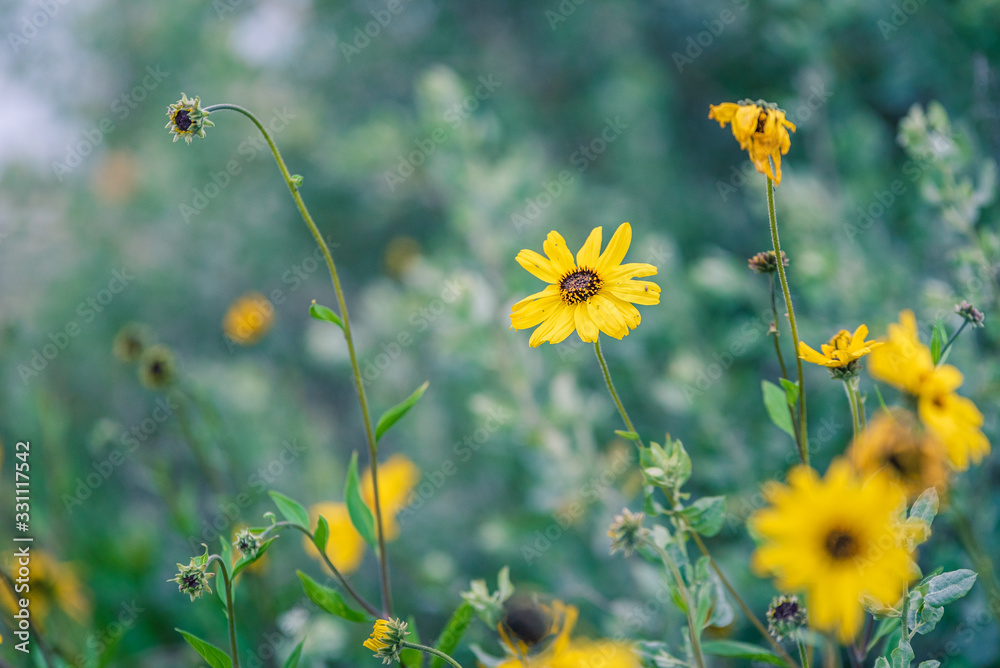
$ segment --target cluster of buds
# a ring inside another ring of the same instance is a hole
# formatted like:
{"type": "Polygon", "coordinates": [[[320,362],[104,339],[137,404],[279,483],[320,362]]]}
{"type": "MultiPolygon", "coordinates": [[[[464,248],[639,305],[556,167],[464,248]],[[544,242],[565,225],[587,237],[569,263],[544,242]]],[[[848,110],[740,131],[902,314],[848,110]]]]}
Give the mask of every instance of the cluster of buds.
{"type": "Polygon", "coordinates": [[[984,327],[984,322],[985,318],[984,314],[968,302],[964,300],[955,306],[955,312],[961,317],[974,327],[984,327]]]}
{"type": "MultiPolygon", "coordinates": [[[[760,274],[770,274],[776,272],[778,268],[775,251],[771,250],[762,252],[756,254],[748,260],[748,266],[754,272],[760,274]]],[[[781,252],[782,265],[788,267],[789,261],[784,251],[781,252]]]]}

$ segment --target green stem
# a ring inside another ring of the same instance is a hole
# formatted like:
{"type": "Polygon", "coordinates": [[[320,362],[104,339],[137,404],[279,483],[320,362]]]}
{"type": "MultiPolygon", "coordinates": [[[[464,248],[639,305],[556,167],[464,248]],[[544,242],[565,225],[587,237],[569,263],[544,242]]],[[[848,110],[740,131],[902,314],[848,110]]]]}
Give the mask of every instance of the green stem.
{"type": "Polygon", "coordinates": [[[945,359],[945,354],[969,323],[969,320],[963,320],[962,324],[949,339],[942,349],[940,355],[938,364],[940,365],[940,360],[945,359]]]}
{"type": "Polygon", "coordinates": [[[462,668],[462,666],[455,660],[447,654],[437,649],[416,643],[412,643],[404,641],[400,644],[406,648],[415,649],[441,658],[456,668],[462,668]]]}
{"type": "Polygon", "coordinates": [[[803,367],[801,358],[798,354],[799,339],[793,305],[781,256],[781,251],[774,202],[774,189],[772,179],[767,175],[767,200],[771,234],[780,282],[788,314],[795,353],[799,391],[799,428],[801,435],[798,441],[799,455],[803,464],[809,466],[809,457],[806,415],[806,396],[804,386],[803,367]]]}
{"type": "Polygon", "coordinates": [[[674,580],[684,603],[690,639],[695,661],[698,668],[704,668],[705,664],[700,641],[700,630],[696,628],[696,621],[694,617],[695,608],[690,593],[677,565],[665,550],[658,545],[650,543],[655,547],[668,571],[674,580]]]}
{"type": "Polygon", "coordinates": [[[235,613],[232,595],[232,585],[228,571],[228,567],[223,558],[218,555],[212,555],[208,560],[208,564],[217,561],[220,565],[219,569],[222,574],[225,590],[231,653],[232,665],[233,668],[240,668],[237,646],[235,623],[235,613]]]}
{"type": "MultiPolygon", "coordinates": [[[[773,317],[774,330],[773,337],[776,354],[781,370],[782,378],[788,380],[787,368],[784,361],[780,346],[780,331],[778,328],[778,315],[776,303],[776,292],[774,278],[773,274],[769,274],[770,298],[773,317]]],[[[789,412],[795,434],[796,445],[801,453],[802,448],[800,431],[797,428],[797,416],[793,407],[790,404],[787,409],[789,412]]]]}
{"type": "Polygon", "coordinates": [[[208,112],[227,109],[241,113],[253,122],[266,140],[298,209],[324,256],[336,294],[341,318],[364,424],[369,453],[375,516],[377,527],[383,611],[385,616],[392,617],[392,605],[388,564],[377,474],[377,445],[363,382],[353,341],[348,311],[344,295],[331,251],[319,231],[299,193],[298,187],[289,172],[277,147],[270,135],[257,118],[245,108],[231,104],[217,104],[204,108],[208,112]]]}
{"type": "Polygon", "coordinates": [[[852,419],[853,431],[853,436],[856,440],[861,432],[861,427],[859,413],[858,399],[852,385],[853,379],[848,379],[844,378],[843,383],[848,400],[852,419]]]}
{"type": "MultiPolygon", "coordinates": [[[[802,668],[810,668],[810,664],[807,649],[801,637],[797,637],[796,642],[799,654],[799,656],[802,668]]],[[[797,636],[799,635],[797,632],[797,636]]]]}
{"type": "MultiPolygon", "coordinates": [[[[594,341],[596,355],[601,367],[606,384],[618,410],[628,430],[638,436],[638,433],[633,424],[615,388],[609,372],[607,364],[601,350],[599,338],[594,341]]],[[[641,448],[643,444],[640,436],[636,441],[641,448]]]]}

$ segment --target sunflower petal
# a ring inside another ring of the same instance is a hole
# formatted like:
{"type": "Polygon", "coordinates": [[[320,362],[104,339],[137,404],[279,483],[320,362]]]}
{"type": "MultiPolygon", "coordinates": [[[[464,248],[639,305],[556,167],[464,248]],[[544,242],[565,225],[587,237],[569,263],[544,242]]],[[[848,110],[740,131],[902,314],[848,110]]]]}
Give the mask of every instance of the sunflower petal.
{"type": "Polygon", "coordinates": [[[529,249],[524,249],[519,252],[515,259],[520,265],[530,273],[540,279],[548,283],[557,283],[562,275],[556,268],[551,260],[540,254],[529,249]]]}
{"type": "Polygon", "coordinates": [[[576,269],[573,256],[567,247],[564,239],[557,231],[551,231],[543,244],[543,249],[546,255],[551,259],[554,270],[561,276],[571,272],[576,269]]]}
{"type": "Polygon", "coordinates": [[[577,254],[577,267],[587,267],[592,269],[596,267],[599,257],[602,240],[602,227],[598,226],[593,229],[586,241],[577,254]]]}
{"type": "Polygon", "coordinates": [[[599,275],[620,265],[626,254],[629,248],[632,236],[632,232],[630,223],[626,222],[621,225],[617,229],[609,242],[607,247],[597,260],[595,269],[599,275]]]}

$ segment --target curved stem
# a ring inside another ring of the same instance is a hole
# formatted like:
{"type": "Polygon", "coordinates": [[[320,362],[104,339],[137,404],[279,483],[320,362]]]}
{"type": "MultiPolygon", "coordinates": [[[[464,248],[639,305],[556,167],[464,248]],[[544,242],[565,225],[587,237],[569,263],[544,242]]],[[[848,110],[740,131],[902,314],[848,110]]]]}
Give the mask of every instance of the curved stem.
{"type": "Polygon", "coordinates": [[[212,555],[208,560],[208,564],[217,561],[220,565],[219,569],[222,574],[225,590],[232,663],[233,668],[240,668],[237,646],[235,626],[235,613],[232,594],[232,584],[229,576],[227,564],[223,558],[218,555],[212,555]]]}
{"type": "Polygon", "coordinates": [[[774,640],[760,621],[753,613],[731,585],[710,553],[699,535],[693,531],[689,532],[702,554],[709,559],[710,564],[730,596],[734,599],[741,610],[758,631],[769,643],[777,654],[787,663],[790,668],[798,668],[798,664],[794,660],[784,649],[781,645],[774,640]]]}
{"type": "Polygon", "coordinates": [[[700,668],[704,668],[705,664],[700,641],[700,630],[696,628],[696,621],[694,617],[694,604],[687,586],[677,565],[661,546],[650,543],[654,546],[675,582],[684,603],[692,651],[696,664],[700,668]]]}
{"type": "MultiPolygon", "coordinates": [[[[323,549],[320,554],[324,562],[338,580],[346,592],[371,615],[376,618],[384,618],[382,613],[380,612],[354,590],[343,575],[332,563],[323,549]]],[[[286,526],[293,528],[301,532],[313,541],[314,535],[309,530],[295,523],[285,521],[281,521],[276,523],[263,532],[259,537],[263,541],[271,530],[286,526]]]]}
{"type": "Polygon", "coordinates": [[[362,413],[369,453],[374,502],[374,510],[377,527],[383,610],[386,616],[392,616],[392,607],[389,574],[377,474],[377,445],[363,382],[353,341],[348,311],[344,295],[331,251],[319,231],[299,193],[298,186],[291,176],[276,145],[268,132],[260,122],[249,110],[234,104],[217,104],[203,108],[208,112],[227,109],[241,113],[253,122],[266,140],[298,209],[324,256],[336,294],[346,342],[362,413]]]}
{"type": "Polygon", "coordinates": [[[615,388],[609,372],[607,364],[601,350],[599,338],[594,342],[596,355],[602,370],[606,384],[620,414],[628,430],[637,436],[636,442],[641,446],[644,445],[636,430],[615,388]]]}
{"type": "Polygon", "coordinates": [[[441,658],[456,668],[462,668],[462,666],[455,660],[447,654],[434,648],[416,643],[412,643],[404,641],[400,644],[406,648],[415,649],[441,658]]]}
{"type": "Polygon", "coordinates": [[[793,305],[781,256],[781,251],[775,212],[773,180],[767,175],[767,200],[771,234],[779,277],[788,315],[795,353],[797,373],[799,388],[799,424],[800,436],[798,443],[800,459],[805,465],[809,466],[809,457],[806,416],[806,397],[804,385],[802,360],[797,352],[799,339],[793,305]]]}

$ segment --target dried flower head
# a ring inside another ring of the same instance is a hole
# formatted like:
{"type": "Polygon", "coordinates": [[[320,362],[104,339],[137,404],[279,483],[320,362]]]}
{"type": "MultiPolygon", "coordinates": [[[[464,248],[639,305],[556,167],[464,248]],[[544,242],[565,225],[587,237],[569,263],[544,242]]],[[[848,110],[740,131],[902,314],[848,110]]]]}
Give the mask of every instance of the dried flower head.
{"type": "Polygon", "coordinates": [[[984,314],[967,301],[964,300],[955,306],[955,312],[974,327],[984,327],[984,322],[985,318],[984,314]]]}
{"type": "Polygon", "coordinates": [[[145,386],[151,389],[164,389],[173,383],[176,377],[176,365],[173,354],[169,347],[162,344],[158,344],[147,348],[141,357],[139,371],[140,379],[145,386]]]}
{"type": "Polygon", "coordinates": [[[807,614],[805,607],[795,595],[782,595],[773,599],[766,614],[768,625],[768,632],[775,640],[780,642],[784,637],[794,637],[798,630],[806,624],[807,614]]]}
{"type": "Polygon", "coordinates": [[[633,513],[625,507],[620,515],[616,516],[609,528],[608,534],[611,539],[611,554],[621,550],[626,558],[648,541],[652,532],[641,525],[645,516],[643,512],[633,513]]]}
{"type": "MultiPolygon", "coordinates": [[[[769,274],[777,272],[778,268],[776,258],[777,256],[773,250],[756,253],[753,257],[749,258],[748,263],[749,268],[756,273],[763,274],[769,274]]],[[[787,267],[789,264],[789,260],[785,252],[781,251],[782,264],[787,267]]]]}
{"type": "Polygon", "coordinates": [[[183,137],[186,143],[190,144],[194,136],[205,138],[205,127],[214,127],[214,123],[208,119],[210,112],[200,109],[200,97],[196,96],[194,99],[190,99],[182,92],[182,97],[178,102],[168,105],[167,115],[170,120],[166,126],[174,136],[174,142],[183,137]]]}
{"type": "Polygon", "coordinates": [[[741,148],[748,151],[750,157],[758,171],[769,176],[777,186],[781,182],[781,156],[787,153],[790,147],[790,136],[787,130],[796,131],[795,125],[786,119],[785,112],[772,103],[761,101],[742,100],[736,103],[725,103],[710,106],[709,118],[718,121],[721,128],[730,123],[734,137],[739,141],[741,148]]]}
{"type": "Polygon", "coordinates": [[[388,620],[380,619],[375,622],[371,635],[362,645],[375,652],[375,657],[382,659],[383,664],[387,664],[393,661],[399,661],[399,655],[403,648],[405,637],[410,633],[406,630],[407,623],[399,619],[392,619],[388,620]]]}
{"type": "Polygon", "coordinates": [[[153,336],[148,326],[137,323],[127,323],[117,334],[113,343],[113,354],[124,362],[132,363],[137,361],[152,341],[153,336]]]}

